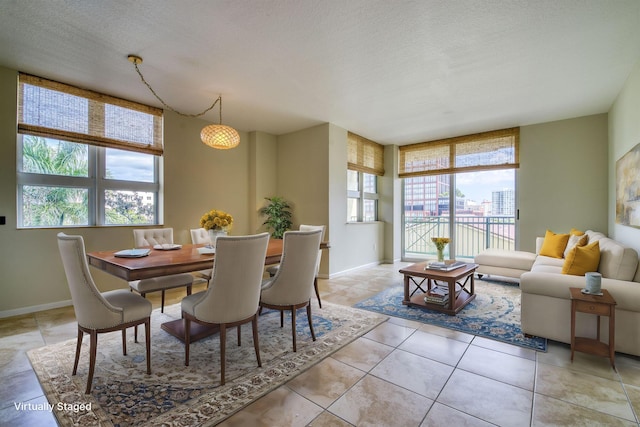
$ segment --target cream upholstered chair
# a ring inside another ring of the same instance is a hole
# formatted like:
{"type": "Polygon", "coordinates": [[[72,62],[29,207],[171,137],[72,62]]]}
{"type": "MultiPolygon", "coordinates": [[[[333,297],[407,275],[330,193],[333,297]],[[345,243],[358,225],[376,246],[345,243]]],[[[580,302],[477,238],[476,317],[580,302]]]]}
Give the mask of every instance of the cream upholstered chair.
{"type": "MultiPolygon", "coordinates": [[[[191,229],[190,232],[191,236],[192,244],[211,244],[211,242],[208,231],[203,228],[198,228],[196,229],[191,229]]],[[[203,270],[191,273],[197,278],[203,279],[208,282],[211,278],[212,270],[208,268],[207,270],[203,270]]]]}
{"type": "MultiPolygon", "coordinates": [[[[314,288],[315,292],[318,302],[320,309],[322,306],[318,286],[318,276],[322,255],[322,251],[320,248],[317,255],[316,270],[316,274],[314,280],[314,288]]],[[[300,231],[307,231],[322,230],[321,241],[324,241],[325,237],[325,225],[308,225],[302,224],[298,227],[300,231]]],[[[277,265],[269,266],[266,270],[272,278],[276,273],[279,267],[279,264],[277,265]]]]}
{"type": "Polygon", "coordinates": [[[57,236],[59,249],[72,298],[78,329],[75,359],[72,374],[76,376],[83,336],[86,331],[90,336],[90,359],[86,390],[86,394],[90,393],[95,368],[97,348],[97,334],[121,330],[122,334],[123,354],[126,355],[126,328],[144,324],[145,328],[147,374],[151,374],[150,361],[150,317],[152,309],[152,304],[142,297],[123,290],[117,290],[100,293],[96,286],[90,273],[86,258],[85,247],[82,236],[71,236],[60,232],[57,236]]]}
{"type": "Polygon", "coordinates": [[[296,310],[306,306],[309,326],[311,331],[312,338],[315,342],[315,334],[313,328],[310,299],[313,291],[314,278],[316,274],[317,254],[321,239],[322,230],[312,231],[289,231],[284,233],[283,252],[280,267],[273,278],[266,280],[263,284],[260,299],[260,307],[279,310],[281,318],[281,328],[283,324],[283,313],[286,309],[291,311],[293,344],[293,352],[297,351],[296,344],[296,310]]]}
{"type": "MultiPolygon", "coordinates": [[[[186,286],[187,290],[187,295],[191,295],[194,278],[190,273],[182,273],[139,280],[129,282],[129,286],[143,297],[148,293],[157,291],[161,291],[161,312],[164,312],[165,290],[186,286]]],[[[134,239],[134,243],[136,247],[153,247],[154,245],[173,244],[173,228],[162,228],[160,229],[133,229],[134,239]]]]}
{"type": "Polygon", "coordinates": [[[256,235],[225,237],[218,238],[212,278],[208,289],[184,298],[181,305],[185,326],[185,366],[189,366],[190,336],[191,321],[206,325],[219,325],[220,330],[221,386],[225,383],[226,328],[238,326],[238,345],[240,345],[240,325],[252,321],[254,347],[258,364],[261,367],[257,327],[258,305],[265,259],[269,237],[268,232],[256,235]]]}

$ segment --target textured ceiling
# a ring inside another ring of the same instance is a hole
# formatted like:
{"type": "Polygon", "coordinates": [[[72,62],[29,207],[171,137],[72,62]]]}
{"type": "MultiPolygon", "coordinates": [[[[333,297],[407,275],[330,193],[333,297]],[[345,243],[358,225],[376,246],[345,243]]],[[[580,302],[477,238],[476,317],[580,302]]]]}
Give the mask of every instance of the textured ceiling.
{"type": "MultiPolygon", "coordinates": [[[[126,55],[135,53],[145,59],[140,69],[149,83],[169,105],[188,114],[203,111],[220,93],[223,97],[223,122],[245,132],[257,130],[279,135],[328,121],[378,142],[400,144],[607,112],[640,57],[640,0],[607,0],[420,0],[416,1],[384,0],[244,0],[214,1],[170,0],[102,1],[0,0],[0,65],[152,105],[161,106],[142,83],[126,55]]],[[[203,118],[218,122],[217,107],[203,118]]]]}

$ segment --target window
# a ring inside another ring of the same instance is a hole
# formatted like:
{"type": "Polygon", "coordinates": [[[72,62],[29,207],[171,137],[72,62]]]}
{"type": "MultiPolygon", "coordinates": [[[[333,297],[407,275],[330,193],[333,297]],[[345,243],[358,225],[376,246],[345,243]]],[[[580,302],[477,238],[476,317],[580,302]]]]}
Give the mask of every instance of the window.
{"type": "Polygon", "coordinates": [[[383,146],[352,133],[348,133],[347,210],[347,222],[367,222],[378,221],[378,198],[377,177],[384,175],[384,150],[383,146]]]}
{"type": "Polygon", "coordinates": [[[159,172],[162,149],[162,110],[91,92],[21,73],[19,86],[17,168],[18,227],[23,228],[158,224],[160,215],[158,203],[160,193],[159,172]]]}
{"type": "Polygon", "coordinates": [[[418,258],[435,255],[435,247],[431,242],[431,237],[450,237],[452,242],[446,248],[452,258],[471,258],[486,248],[515,249],[516,210],[515,199],[515,173],[519,160],[519,128],[514,128],[399,147],[400,175],[403,179],[404,197],[403,234],[403,259],[418,258]]]}

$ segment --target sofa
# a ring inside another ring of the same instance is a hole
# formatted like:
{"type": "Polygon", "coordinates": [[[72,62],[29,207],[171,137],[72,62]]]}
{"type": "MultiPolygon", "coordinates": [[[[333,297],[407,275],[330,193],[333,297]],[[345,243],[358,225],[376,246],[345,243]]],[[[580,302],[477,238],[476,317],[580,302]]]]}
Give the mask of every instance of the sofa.
{"type": "MultiPolygon", "coordinates": [[[[586,280],[584,274],[563,274],[563,268],[567,268],[569,247],[560,257],[545,256],[543,250],[546,238],[537,237],[535,254],[521,251],[502,251],[490,250],[476,256],[475,260],[478,265],[478,275],[487,274],[500,275],[505,272],[508,277],[519,278],[521,293],[521,331],[528,335],[538,336],[569,344],[571,340],[571,310],[570,287],[585,288],[586,280]]],[[[640,273],[637,251],[625,246],[601,233],[589,230],[584,233],[586,246],[599,248],[599,259],[597,263],[597,270],[602,276],[601,287],[609,291],[617,303],[615,311],[615,351],[640,356],[640,273]]],[[[576,335],[595,338],[597,331],[597,316],[577,312],[576,319],[576,335]]],[[[608,317],[601,317],[601,340],[606,342],[608,338],[608,317]]]]}

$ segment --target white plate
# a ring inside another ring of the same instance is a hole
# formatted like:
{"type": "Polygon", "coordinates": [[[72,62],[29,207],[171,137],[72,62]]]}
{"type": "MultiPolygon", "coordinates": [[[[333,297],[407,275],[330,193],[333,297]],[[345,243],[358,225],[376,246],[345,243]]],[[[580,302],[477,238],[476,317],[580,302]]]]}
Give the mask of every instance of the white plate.
{"type": "Polygon", "coordinates": [[[590,292],[586,289],[581,289],[581,292],[586,295],[602,296],[603,294],[602,292],[598,293],[592,293],[590,292]]]}
{"type": "Polygon", "coordinates": [[[114,253],[114,256],[118,257],[129,258],[137,258],[141,257],[148,256],[150,251],[149,249],[127,249],[129,250],[124,250],[114,253]]]}
{"type": "Polygon", "coordinates": [[[204,246],[206,247],[201,247],[197,248],[198,252],[201,254],[215,254],[215,248],[204,246]]]}
{"type": "Polygon", "coordinates": [[[176,244],[158,244],[153,246],[153,248],[157,250],[174,250],[179,249],[183,246],[182,245],[176,244]]]}

